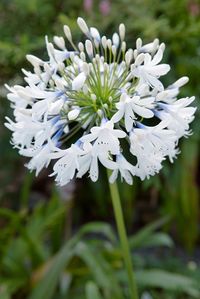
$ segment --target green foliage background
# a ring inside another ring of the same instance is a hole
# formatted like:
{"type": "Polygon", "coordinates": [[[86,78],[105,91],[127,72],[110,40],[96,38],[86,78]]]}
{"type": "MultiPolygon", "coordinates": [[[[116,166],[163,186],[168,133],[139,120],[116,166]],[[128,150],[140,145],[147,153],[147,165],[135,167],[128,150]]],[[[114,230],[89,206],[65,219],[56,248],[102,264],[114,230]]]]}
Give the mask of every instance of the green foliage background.
{"type": "MultiPolygon", "coordinates": [[[[141,37],[146,43],[157,37],[167,45],[164,60],[171,65],[171,70],[164,83],[169,84],[184,75],[190,76],[190,81],[182,90],[182,96],[196,96],[195,105],[199,107],[200,87],[199,81],[200,73],[200,2],[196,0],[118,0],[108,1],[111,9],[107,15],[103,15],[99,8],[100,0],[93,0],[93,7],[86,12],[83,1],[79,0],[0,0],[0,86],[1,101],[0,118],[1,122],[0,131],[0,206],[11,208],[23,215],[24,211],[34,210],[42,201],[47,202],[54,192],[54,185],[47,177],[47,172],[42,173],[37,179],[30,175],[24,167],[25,160],[16,153],[9,143],[10,134],[3,125],[5,115],[11,115],[11,111],[5,98],[6,92],[3,86],[6,82],[10,84],[22,84],[22,67],[29,68],[24,55],[31,53],[42,57],[46,57],[44,42],[44,36],[62,35],[62,25],[67,24],[71,27],[75,40],[79,40],[81,36],[76,24],[76,18],[80,16],[84,17],[88,24],[99,28],[100,32],[108,35],[116,31],[121,22],[126,24],[128,46],[134,47],[136,37],[141,37]]],[[[195,120],[192,126],[194,134],[187,140],[183,140],[180,146],[181,153],[173,165],[166,163],[160,175],[142,183],[135,179],[133,188],[120,183],[120,189],[124,199],[123,204],[128,230],[131,234],[135,229],[159,216],[169,215],[171,220],[165,227],[173,236],[178,243],[190,250],[194,249],[199,243],[199,204],[200,200],[199,159],[199,139],[200,129],[199,111],[197,111],[195,120]]],[[[71,193],[75,200],[70,208],[70,216],[68,226],[71,230],[90,220],[105,220],[112,223],[111,208],[104,172],[97,184],[90,183],[87,179],[77,182],[75,192],[67,190],[57,190],[59,198],[71,193]]],[[[39,243],[36,249],[38,256],[35,262],[37,267],[60,248],[59,238],[55,240],[53,252],[44,257],[39,243]]],[[[92,293],[94,298],[101,298],[95,284],[87,284],[87,298],[90,299],[92,293]]],[[[6,240],[8,236],[12,239],[14,234],[7,230],[2,235],[2,240],[6,240]]],[[[0,225],[3,229],[5,225],[3,221],[0,225]]],[[[2,247],[1,252],[7,251],[2,247]]],[[[54,227],[59,236],[58,229],[54,227]]]]}

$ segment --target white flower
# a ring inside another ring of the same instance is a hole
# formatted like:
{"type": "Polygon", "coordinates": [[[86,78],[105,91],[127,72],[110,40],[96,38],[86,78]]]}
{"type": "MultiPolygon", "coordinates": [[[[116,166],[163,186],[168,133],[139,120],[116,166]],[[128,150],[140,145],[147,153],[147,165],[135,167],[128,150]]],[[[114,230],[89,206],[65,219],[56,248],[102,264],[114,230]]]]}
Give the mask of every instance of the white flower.
{"type": "Polygon", "coordinates": [[[134,166],[127,161],[122,154],[118,154],[116,158],[117,168],[113,170],[112,174],[109,179],[110,183],[112,183],[117,179],[118,175],[119,172],[121,176],[121,179],[124,179],[128,184],[132,185],[133,181],[132,175],[133,177],[135,174],[135,170],[134,166]]]}
{"type": "Polygon", "coordinates": [[[164,88],[162,84],[158,79],[159,77],[164,75],[169,72],[170,68],[171,67],[167,64],[162,64],[158,65],[161,60],[162,60],[163,54],[163,48],[160,46],[157,52],[153,58],[151,56],[149,53],[144,54],[144,64],[136,65],[133,69],[133,74],[139,79],[141,83],[147,83],[152,87],[158,88],[157,89],[157,90],[162,91],[164,88]]]}
{"type": "MultiPolygon", "coordinates": [[[[27,165],[26,165],[29,170],[36,170],[36,177],[40,171],[45,167],[48,167],[49,163],[50,163],[51,159],[49,156],[49,155],[51,152],[51,147],[48,143],[42,147],[39,148],[35,147],[30,155],[27,154],[25,149],[22,149],[19,151],[21,155],[32,157],[32,158],[27,165]]],[[[30,150],[32,148],[29,148],[29,152],[30,150]]]]}
{"type": "Polygon", "coordinates": [[[168,120],[168,128],[174,130],[176,133],[178,138],[189,135],[192,133],[189,129],[189,125],[194,119],[194,114],[197,108],[193,107],[187,107],[194,101],[195,97],[186,97],[188,98],[183,98],[176,101],[171,104],[167,104],[161,103],[159,105],[163,110],[159,111],[158,113],[158,117],[162,120],[168,120]]]}
{"type": "Polygon", "coordinates": [[[55,181],[59,183],[62,186],[68,183],[74,177],[76,170],[79,170],[79,165],[78,158],[82,155],[82,151],[76,144],[72,144],[71,147],[66,150],[61,151],[51,156],[54,158],[60,158],[55,164],[53,168],[54,172],[50,175],[52,176],[56,176],[55,181]]]}
{"type": "Polygon", "coordinates": [[[153,42],[143,45],[142,46],[142,41],[139,37],[136,42],[136,49],[138,53],[154,53],[158,48],[159,44],[159,40],[157,39],[156,38],[153,42]]]}
{"type": "Polygon", "coordinates": [[[14,87],[10,87],[7,85],[4,86],[11,92],[7,94],[7,98],[11,101],[11,107],[14,109],[26,108],[29,105],[33,103],[33,99],[32,99],[29,94],[28,96],[22,91],[24,91],[24,87],[16,85],[14,87]]]}
{"type": "Polygon", "coordinates": [[[115,129],[114,130],[114,126],[113,122],[109,121],[105,122],[102,126],[98,127],[97,126],[92,128],[90,134],[84,136],[80,139],[83,143],[86,142],[94,142],[93,145],[94,148],[97,153],[97,154],[105,152],[109,152],[114,155],[116,155],[120,153],[120,145],[118,137],[119,138],[124,138],[127,134],[121,130],[115,129]]]}
{"type": "Polygon", "coordinates": [[[170,69],[169,65],[161,63],[165,47],[163,43],[159,45],[158,38],[144,46],[140,37],[136,43],[136,49],[127,48],[125,37],[126,30],[124,24],[120,24],[119,31],[114,33],[111,38],[101,36],[97,28],[88,26],[82,18],[78,18],[77,22],[79,27],[86,37],[84,42],[79,42],[77,46],[73,40],[70,28],[65,24],[64,29],[67,44],[63,37],[57,36],[53,37],[54,45],[45,36],[45,40],[48,56],[47,60],[43,60],[33,55],[27,55],[27,59],[33,67],[33,71],[22,70],[25,76],[25,86],[16,85],[12,87],[6,86],[9,92],[7,96],[13,110],[13,119],[6,117],[5,125],[12,133],[11,142],[21,155],[31,158],[26,166],[31,170],[36,170],[36,175],[53,160],[53,174],[58,184],[64,185],[74,178],[80,178],[87,173],[92,181],[97,181],[99,176],[99,164],[113,171],[109,182],[114,182],[119,174],[128,184],[132,184],[134,175],[143,179],[159,172],[162,167],[162,163],[167,157],[172,163],[178,152],[178,142],[181,137],[191,135],[189,125],[193,121],[196,108],[190,106],[195,97],[178,99],[179,89],[188,82],[188,77],[184,76],[166,88],[162,84],[160,77],[166,74],[170,69]],[[130,149],[130,153],[135,156],[136,163],[132,164],[127,161],[126,153],[127,143],[130,149]]]}
{"type": "Polygon", "coordinates": [[[6,127],[12,131],[13,131],[12,137],[12,141],[14,145],[20,145],[23,147],[28,147],[30,146],[35,135],[43,129],[43,124],[36,122],[31,122],[30,117],[23,115],[21,117],[18,115],[16,116],[19,118],[20,118],[18,122],[14,122],[7,117],[6,118],[7,122],[5,124],[6,127]]]}
{"type": "Polygon", "coordinates": [[[149,176],[159,172],[162,167],[161,162],[168,156],[172,162],[177,153],[176,146],[176,140],[177,140],[175,132],[171,130],[166,129],[168,123],[162,122],[158,125],[153,127],[149,127],[145,126],[139,124],[140,127],[133,130],[130,134],[130,140],[131,144],[130,151],[137,159],[137,166],[136,164],[137,169],[136,173],[142,180],[146,177],[149,178],[149,176]]]}
{"type": "Polygon", "coordinates": [[[156,99],[158,101],[166,102],[166,103],[170,104],[176,101],[178,96],[180,87],[181,87],[186,84],[189,80],[190,79],[186,76],[182,77],[172,84],[165,89],[167,90],[162,91],[157,94],[156,99]]]}
{"type": "Polygon", "coordinates": [[[93,182],[96,182],[98,178],[99,172],[98,164],[98,160],[107,168],[112,170],[117,168],[117,166],[115,162],[110,160],[110,157],[108,152],[97,152],[95,146],[94,146],[90,143],[85,142],[83,146],[84,152],[84,153],[79,159],[79,163],[80,167],[76,177],[81,178],[88,170],[89,172],[89,176],[93,182]]]}
{"type": "Polygon", "coordinates": [[[120,98],[120,103],[119,101],[116,105],[118,112],[113,115],[112,120],[114,123],[119,122],[122,118],[124,116],[125,123],[125,127],[128,132],[130,132],[133,127],[133,124],[137,118],[135,114],[135,113],[140,116],[146,118],[151,118],[155,115],[154,114],[150,109],[154,107],[153,103],[155,98],[151,97],[145,98],[142,99],[138,96],[129,97],[127,94],[123,93],[120,98]]]}

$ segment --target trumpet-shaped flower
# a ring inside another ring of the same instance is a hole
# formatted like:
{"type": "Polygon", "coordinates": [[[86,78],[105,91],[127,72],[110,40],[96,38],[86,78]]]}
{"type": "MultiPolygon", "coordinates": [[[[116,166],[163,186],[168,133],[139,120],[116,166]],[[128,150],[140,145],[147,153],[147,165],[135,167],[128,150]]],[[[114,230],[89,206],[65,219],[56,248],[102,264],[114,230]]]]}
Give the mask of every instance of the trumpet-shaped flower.
{"type": "Polygon", "coordinates": [[[133,180],[132,175],[133,177],[136,173],[135,172],[135,168],[132,164],[128,162],[122,154],[118,154],[120,155],[117,155],[116,160],[117,168],[113,170],[112,174],[109,179],[110,183],[112,183],[117,179],[118,175],[119,172],[121,176],[122,181],[124,179],[127,183],[131,185],[133,182],[133,180]]]}
{"type": "Polygon", "coordinates": [[[137,163],[136,165],[137,169],[136,173],[142,180],[146,177],[148,178],[149,176],[159,172],[162,166],[162,161],[168,156],[171,162],[172,162],[178,152],[176,148],[176,137],[173,130],[167,129],[167,122],[161,122],[156,126],[152,127],[148,127],[138,123],[138,128],[134,129],[130,134],[130,140],[131,142],[130,151],[137,159],[137,163]]]}
{"type": "Polygon", "coordinates": [[[133,122],[137,119],[136,114],[139,116],[146,118],[152,118],[155,114],[150,110],[154,107],[153,103],[154,101],[154,97],[147,97],[143,98],[143,99],[138,96],[133,96],[131,99],[126,93],[122,94],[120,98],[120,102],[116,104],[118,111],[112,118],[113,122],[115,123],[119,122],[122,118],[124,115],[125,127],[128,133],[129,132],[130,132],[133,127],[133,122]]]}
{"type": "Polygon", "coordinates": [[[113,128],[114,124],[110,121],[99,127],[94,127],[91,129],[91,133],[87,135],[84,135],[81,139],[82,142],[92,142],[93,140],[93,145],[95,150],[97,154],[105,152],[109,152],[114,155],[116,155],[120,153],[120,143],[118,138],[123,138],[127,135],[124,131],[116,129],[113,128]]]}
{"type": "Polygon", "coordinates": [[[79,158],[79,162],[80,168],[77,174],[78,178],[82,177],[88,170],[89,172],[89,176],[93,182],[96,182],[98,178],[99,173],[98,166],[98,161],[107,168],[112,170],[117,168],[117,166],[115,162],[110,160],[110,157],[109,152],[104,151],[102,152],[97,152],[95,147],[90,143],[86,142],[83,144],[84,154],[79,158]]]}
{"type": "Polygon", "coordinates": [[[135,65],[133,65],[133,74],[139,79],[141,83],[148,83],[151,87],[155,87],[158,91],[162,91],[164,89],[163,85],[158,78],[164,75],[169,72],[170,68],[170,66],[166,64],[160,64],[158,63],[162,60],[164,48],[162,43],[157,52],[153,57],[148,53],[144,54],[140,54],[141,60],[136,59],[135,65]]]}
{"type": "Polygon", "coordinates": [[[161,106],[163,110],[158,112],[158,117],[162,120],[170,120],[168,123],[168,128],[174,130],[179,138],[183,136],[185,136],[190,135],[191,131],[189,129],[189,125],[194,119],[194,114],[197,108],[189,106],[194,100],[196,98],[192,97],[186,97],[188,98],[183,98],[176,101],[171,104],[160,103],[160,108],[161,106]]]}

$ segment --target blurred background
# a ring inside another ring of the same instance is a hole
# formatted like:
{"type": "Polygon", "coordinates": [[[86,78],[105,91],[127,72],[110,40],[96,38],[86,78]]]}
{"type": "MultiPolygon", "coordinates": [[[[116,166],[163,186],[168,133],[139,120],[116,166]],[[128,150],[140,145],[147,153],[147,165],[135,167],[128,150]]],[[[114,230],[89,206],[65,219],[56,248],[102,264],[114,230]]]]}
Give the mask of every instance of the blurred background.
{"type": "MultiPolygon", "coordinates": [[[[97,246],[107,262],[113,261],[111,268],[119,267],[121,261],[117,250],[109,251],[107,247],[108,243],[106,234],[114,230],[114,219],[105,174],[102,170],[98,183],[92,183],[87,178],[73,182],[62,188],[56,187],[52,179],[48,177],[50,170],[43,171],[37,178],[24,167],[25,161],[10,144],[11,133],[3,126],[5,116],[13,116],[7,99],[4,84],[23,84],[22,68],[31,69],[24,57],[28,52],[42,58],[46,56],[44,36],[48,35],[50,40],[54,35],[64,35],[62,29],[64,24],[70,25],[75,41],[79,41],[83,37],[76,24],[77,16],[83,16],[89,25],[97,27],[102,34],[111,35],[118,30],[118,25],[123,22],[126,26],[127,42],[129,46],[134,48],[136,39],[140,37],[147,43],[157,38],[166,43],[165,62],[171,64],[171,70],[164,80],[166,86],[185,74],[190,77],[190,81],[181,91],[181,96],[196,96],[195,106],[199,106],[200,84],[200,0],[87,0],[0,0],[0,95],[1,99],[0,118],[0,286],[0,299],[15,298],[19,299],[28,298],[34,299],[65,298],[75,299],[80,298],[94,299],[98,298],[116,298],[108,288],[91,269],[98,266],[89,251],[89,263],[86,256],[82,257],[78,249],[67,267],[67,256],[60,263],[66,266],[65,271],[58,266],[49,279],[47,274],[49,267],[62,250],[81,228],[88,236],[82,241],[86,248],[97,246]],[[86,224],[90,222],[94,223],[91,227],[86,224]]],[[[120,191],[123,199],[122,203],[131,245],[137,251],[133,257],[138,271],[137,278],[143,299],[154,298],[200,298],[200,294],[190,279],[200,282],[200,234],[200,159],[199,144],[200,128],[199,111],[192,125],[193,135],[187,140],[183,140],[180,145],[181,153],[173,165],[166,162],[160,174],[142,183],[136,178],[132,187],[119,182],[120,191]],[[148,277],[148,271],[156,271],[148,277]],[[183,272],[187,277],[179,277],[183,272]],[[146,272],[141,275],[142,270],[146,272]]]]}

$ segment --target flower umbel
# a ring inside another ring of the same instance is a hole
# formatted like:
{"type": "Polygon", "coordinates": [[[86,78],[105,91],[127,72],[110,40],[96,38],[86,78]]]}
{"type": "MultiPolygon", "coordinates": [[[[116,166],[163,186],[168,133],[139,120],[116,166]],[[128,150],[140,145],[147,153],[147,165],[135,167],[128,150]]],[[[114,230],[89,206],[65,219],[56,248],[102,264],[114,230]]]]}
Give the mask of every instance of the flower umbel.
{"type": "Polygon", "coordinates": [[[141,38],[136,41],[136,49],[128,49],[125,40],[125,24],[120,24],[118,33],[114,33],[111,39],[101,35],[96,28],[88,26],[82,18],[78,18],[77,23],[86,37],[85,42],[77,45],[73,42],[72,35],[69,27],[65,25],[64,31],[68,44],[67,48],[64,37],[54,36],[54,44],[48,41],[46,36],[46,45],[49,58],[46,62],[32,55],[27,55],[28,61],[32,64],[34,72],[24,70],[26,85],[25,87],[17,85],[13,87],[6,86],[9,91],[7,96],[14,111],[14,121],[8,118],[5,124],[12,132],[12,144],[18,149],[20,154],[32,158],[26,166],[31,170],[36,170],[36,175],[52,161],[56,160],[53,173],[56,177],[56,182],[61,185],[66,184],[75,177],[79,178],[88,172],[91,180],[97,181],[99,172],[98,168],[99,163],[113,172],[109,181],[114,182],[119,174],[127,183],[132,184],[132,176],[139,176],[142,180],[159,172],[162,167],[162,162],[168,157],[172,163],[178,152],[177,145],[181,137],[190,135],[189,124],[193,121],[196,108],[189,105],[194,101],[194,97],[177,99],[180,87],[188,82],[188,77],[183,77],[165,89],[160,77],[168,73],[170,66],[166,64],[160,64],[166,46],[157,39],[150,43],[143,46],[141,38]],[[131,156],[134,156],[135,163],[131,163],[131,156]],[[128,156],[125,149],[128,145],[129,151],[128,156]]]}

